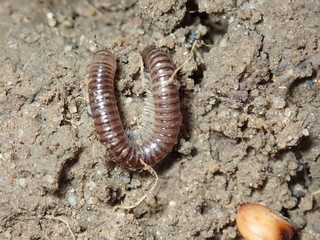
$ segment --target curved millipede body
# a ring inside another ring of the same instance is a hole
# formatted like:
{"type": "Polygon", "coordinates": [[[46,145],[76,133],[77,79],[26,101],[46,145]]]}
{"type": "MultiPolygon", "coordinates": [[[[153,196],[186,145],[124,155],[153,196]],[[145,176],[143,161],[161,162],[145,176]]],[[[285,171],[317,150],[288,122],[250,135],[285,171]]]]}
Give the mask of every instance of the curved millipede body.
{"type": "Polygon", "coordinates": [[[169,56],[164,52],[153,46],[149,46],[143,50],[142,55],[144,62],[149,70],[151,75],[151,88],[153,103],[153,115],[149,127],[149,134],[143,138],[143,144],[139,145],[130,140],[123,127],[117,106],[114,90],[114,78],[117,66],[116,60],[114,56],[110,51],[104,50],[100,50],[95,54],[89,67],[89,74],[90,82],[88,87],[90,104],[95,126],[97,131],[100,136],[100,141],[106,146],[108,154],[113,161],[117,162],[123,166],[134,169],[138,169],[144,167],[140,159],[150,166],[154,165],[161,161],[172,149],[177,140],[181,121],[181,117],[179,97],[176,75],[172,77],[175,68],[169,56]]]}

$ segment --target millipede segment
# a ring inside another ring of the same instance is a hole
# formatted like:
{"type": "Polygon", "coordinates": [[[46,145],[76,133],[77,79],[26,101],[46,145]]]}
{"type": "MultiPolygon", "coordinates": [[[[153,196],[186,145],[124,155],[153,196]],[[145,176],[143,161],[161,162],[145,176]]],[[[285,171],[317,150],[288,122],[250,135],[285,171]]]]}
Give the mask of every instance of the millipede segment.
{"type": "Polygon", "coordinates": [[[142,169],[143,165],[140,160],[144,162],[148,165],[153,166],[160,162],[172,149],[177,140],[181,122],[181,117],[179,97],[179,88],[177,82],[176,76],[172,76],[175,70],[173,63],[169,56],[164,52],[154,46],[149,46],[143,50],[142,55],[145,65],[149,69],[151,76],[151,90],[153,98],[153,115],[150,124],[151,133],[147,136],[141,146],[130,140],[123,127],[116,101],[114,90],[114,80],[117,64],[115,57],[110,51],[105,50],[101,50],[95,53],[89,67],[89,75],[90,81],[88,86],[90,105],[96,129],[100,137],[100,141],[106,146],[108,154],[113,161],[117,162],[123,166],[132,169],[142,169]]]}

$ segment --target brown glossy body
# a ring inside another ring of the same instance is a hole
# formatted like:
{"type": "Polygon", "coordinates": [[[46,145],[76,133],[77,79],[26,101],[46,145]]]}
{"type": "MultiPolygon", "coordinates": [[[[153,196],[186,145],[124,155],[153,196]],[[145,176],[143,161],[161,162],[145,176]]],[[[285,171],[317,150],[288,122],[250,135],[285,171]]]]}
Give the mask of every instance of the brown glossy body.
{"type": "Polygon", "coordinates": [[[282,216],[277,212],[265,206],[258,204],[250,203],[242,204],[237,212],[236,221],[237,226],[240,232],[246,240],[291,240],[294,234],[293,229],[283,216],[282,216]]]}
{"type": "Polygon", "coordinates": [[[100,50],[95,54],[89,67],[89,76],[90,80],[89,87],[89,95],[90,105],[96,129],[100,137],[100,141],[106,146],[108,154],[113,160],[125,167],[133,169],[138,169],[144,167],[140,160],[151,166],[153,166],[162,160],[172,149],[177,140],[181,121],[179,97],[177,82],[176,77],[171,78],[175,68],[169,56],[164,52],[153,46],[149,46],[142,51],[142,56],[145,63],[151,74],[151,90],[153,98],[153,118],[150,124],[150,133],[144,138],[144,142],[141,146],[131,141],[125,132],[122,124],[117,106],[114,90],[114,78],[117,65],[116,60],[112,53],[106,50],[100,50]]]}

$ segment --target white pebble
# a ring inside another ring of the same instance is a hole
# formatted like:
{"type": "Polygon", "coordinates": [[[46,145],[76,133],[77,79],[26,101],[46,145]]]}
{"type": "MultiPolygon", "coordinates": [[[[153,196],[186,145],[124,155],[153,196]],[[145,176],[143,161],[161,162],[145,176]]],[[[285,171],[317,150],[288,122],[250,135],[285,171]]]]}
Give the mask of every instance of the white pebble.
{"type": "Polygon", "coordinates": [[[47,15],[48,25],[51,27],[55,27],[57,23],[57,22],[54,17],[54,14],[52,12],[48,12],[47,15]]]}
{"type": "Polygon", "coordinates": [[[284,116],[291,117],[292,113],[292,110],[290,108],[286,108],[284,114],[286,115],[284,116]]]}
{"type": "Polygon", "coordinates": [[[95,45],[90,45],[89,47],[89,51],[92,52],[96,52],[97,50],[97,46],[95,45]]]}
{"type": "Polygon", "coordinates": [[[275,97],[273,100],[273,104],[275,108],[280,109],[282,109],[286,104],[286,102],[284,101],[285,100],[279,97],[275,97]]]}
{"type": "Polygon", "coordinates": [[[293,190],[293,195],[297,197],[301,197],[305,195],[305,193],[304,186],[298,183],[294,185],[293,190]]]}
{"type": "Polygon", "coordinates": [[[72,207],[76,206],[77,203],[76,198],[74,195],[70,195],[68,198],[68,200],[70,204],[72,207]]]}
{"type": "Polygon", "coordinates": [[[129,184],[131,182],[131,178],[124,176],[122,176],[121,179],[125,184],[129,184]]]}
{"type": "Polygon", "coordinates": [[[303,131],[302,129],[302,134],[305,136],[309,136],[309,132],[308,129],[304,129],[303,131]]]}
{"type": "Polygon", "coordinates": [[[145,33],[144,29],[140,28],[137,28],[136,31],[138,34],[142,35],[146,34],[145,33]]]}
{"type": "Polygon", "coordinates": [[[131,182],[131,187],[137,187],[141,186],[141,182],[137,179],[132,179],[131,182]]]}
{"type": "Polygon", "coordinates": [[[176,202],[174,200],[170,200],[172,201],[169,201],[169,207],[175,207],[176,206],[176,202]]]}
{"type": "Polygon", "coordinates": [[[96,188],[96,183],[93,181],[89,181],[88,186],[89,190],[92,191],[96,188]]]}
{"type": "Polygon", "coordinates": [[[72,45],[66,45],[64,49],[65,52],[70,52],[72,49],[72,45]]]}
{"type": "Polygon", "coordinates": [[[26,179],[24,178],[19,178],[18,181],[19,185],[23,188],[25,188],[27,185],[26,179]]]}
{"type": "Polygon", "coordinates": [[[228,21],[230,22],[228,23],[230,23],[234,22],[235,18],[236,17],[231,16],[228,21]]]}
{"type": "Polygon", "coordinates": [[[233,227],[228,227],[227,231],[230,238],[231,239],[237,238],[236,237],[237,234],[236,231],[233,227]]]}
{"type": "Polygon", "coordinates": [[[77,111],[77,105],[76,107],[75,102],[71,101],[68,105],[68,109],[70,113],[75,114],[73,113],[77,113],[78,109],[77,111]]]}
{"type": "Polygon", "coordinates": [[[200,35],[204,36],[207,32],[208,30],[206,26],[201,24],[200,23],[197,27],[198,32],[199,30],[200,35]]]}
{"type": "Polygon", "coordinates": [[[44,178],[47,182],[52,184],[54,182],[54,178],[49,174],[46,174],[44,177],[44,178]]]}
{"type": "Polygon", "coordinates": [[[90,196],[87,201],[88,204],[91,205],[96,205],[99,201],[100,200],[96,197],[90,196]]]}
{"type": "Polygon", "coordinates": [[[134,100],[130,97],[126,98],[125,102],[126,100],[126,103],[132,103],[133,101],[134,100]]]}

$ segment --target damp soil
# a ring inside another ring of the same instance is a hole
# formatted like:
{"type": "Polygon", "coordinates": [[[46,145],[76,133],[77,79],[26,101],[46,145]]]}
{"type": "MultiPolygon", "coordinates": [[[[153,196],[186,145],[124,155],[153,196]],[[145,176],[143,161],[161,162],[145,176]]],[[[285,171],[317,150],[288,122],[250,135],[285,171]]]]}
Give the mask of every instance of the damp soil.
{"type": "Polygon", "coordinates": [[[0,128],[0,239],[9,239],[243,239],[235,226],[236,212],[240,204],[248,202],[264,204],[286,216],[296,231],[294,239],[320,239],[320,96],[320,39],[320,3],[316,0],[253,1],[191,0],[167,1],[145,0],[119,0],[43,1],[1,0],[0,5],[0,128]],[[143,111],[147,72],[141,72],[141,51],[152,43],[170,54],[176,66],[184,65],[178,74],[183,120],[178,142],[166,159],[155,169],[159,178],[154,190],[155,176],[147,171],[129,171],[110,161],[95,131],[88,104],[87,86],[88,82],[87,68],[92,56],[97,49],[108,49],[116,54],[118,65],[115,89],[126,129],[137,128],[144,123],[143,111]],[[132,210],[118,207],[136,205],[132,210]],[[145,198],[139,205],[135,204],[146,194],[145,198]]]}

